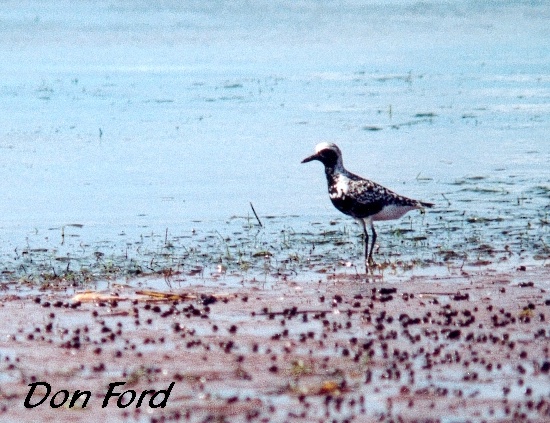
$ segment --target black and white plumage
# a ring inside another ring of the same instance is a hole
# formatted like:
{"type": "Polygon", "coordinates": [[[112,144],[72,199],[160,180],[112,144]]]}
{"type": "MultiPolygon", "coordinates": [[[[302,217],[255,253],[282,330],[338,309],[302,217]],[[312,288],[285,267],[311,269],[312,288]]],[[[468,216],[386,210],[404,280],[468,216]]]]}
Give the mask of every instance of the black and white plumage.
{"type": "Polygon", "coordinates": [[[329,196],[333,204],[339,211],[356,219],[362,226],[365,239],[365,261],[367,266],[374,264],[372,256],[377,235],[373,225],[373,221],[398,219],[409,211],[416,209],[423,210],[424,207],[433,207],[432,203],[423,202],[402,196],[374,182],[354,174],[346,170],[343,165],[342,154],[338,146],[330,143],[321,143],[316,146],[315,154],[304,159],[302,163],[317,160],[324,164],[328,185],[329,196]],[[367,226],[372,229],[372,239],[369,253],[369,238],[367,226]]]}

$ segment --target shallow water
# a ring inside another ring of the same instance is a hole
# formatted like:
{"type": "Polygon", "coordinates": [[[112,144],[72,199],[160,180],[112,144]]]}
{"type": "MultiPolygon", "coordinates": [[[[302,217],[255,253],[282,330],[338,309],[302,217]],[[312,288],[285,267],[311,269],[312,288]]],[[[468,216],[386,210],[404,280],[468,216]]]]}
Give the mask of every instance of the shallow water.
{"type": "Polygon", "coordinates": [[[458,2],[454,4],[415,1],[322,3],[305,1],[291,4],[266,2],[192,3],[165,2],[161,6],[140,2],[130,4],[47,2],[3,3],[0,45],[0,129],[1,251],[5,277],[83,270],[105,274],[110,265],[116,275],[173,268],[192,274],[196,266],[215,272],[219,264],[234,272],[251,269],[253,275],[294,275],[313,266],[360,265],[359,227],[336,211],[329,202],[321,165],[299,163],[321,139],[339,143],[348,168],[408,196],[437,203],[424,217],[411,213],[400,221],[379,224],[379,261],[402,268],[418,265],[459,266],[534,261],[545,264],[550,254],[548,230],[550,203],[548,130],[550,122],[549,7],[543,4],[458,2]],[[259,230],[248,203],[252,202],[265,226],[259,230]],[[264,250],[273,255],[268,259],[254,255],[264,250]]]}

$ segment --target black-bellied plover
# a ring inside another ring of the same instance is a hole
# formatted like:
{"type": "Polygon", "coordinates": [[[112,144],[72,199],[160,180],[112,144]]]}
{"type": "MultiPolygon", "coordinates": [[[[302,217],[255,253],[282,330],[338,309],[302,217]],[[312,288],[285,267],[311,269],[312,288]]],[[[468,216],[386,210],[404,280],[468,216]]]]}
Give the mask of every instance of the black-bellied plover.
{"type": "Polygon", "coordinates": [[[361,177],[346,170],[343,165],[342,154],[338,146],[331,143],[321,143],[316,146],[314,154],[304,159],[302,163],[317,160],[324,164],[328,185],[329,196],[334,206],[340,211],[356,219],[362,226],[364,234],[365,250],[365,262],[367,267],[375,264],[372,255],[377,235],[372,222],[379,220],[389,220],[398,219],[411,210],[417,209],[421,210],[425,207],[432,207],[433,204],[403,197],[384,187],[374,182],[361,177]],[[369,238],[367,226],[372,229],[372,239],[369,253],[369,238]]]}

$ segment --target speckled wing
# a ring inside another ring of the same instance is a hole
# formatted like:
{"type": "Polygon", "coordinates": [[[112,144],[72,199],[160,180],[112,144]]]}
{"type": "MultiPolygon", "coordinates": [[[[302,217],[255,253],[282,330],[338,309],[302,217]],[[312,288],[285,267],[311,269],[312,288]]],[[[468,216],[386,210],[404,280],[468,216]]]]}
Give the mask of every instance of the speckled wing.
{"type": "Polygon", "coordinates": [[[347,214],[357,218],[365,218],[372,217],[376,220],[384,220],[398,218],[409,210],[423,207],[420,203],[416,201],[399,195],[388,189],[369,180],[360,178],[350,181],[346,200],[341,201],[339,205],[333,202],[336,207],[347,214]]]}
{"type": "Polygon", "coordinates": [[[376,184],[361,178],[352,179],[348,177],[346,183],[345,189],[343,189],[335,196],[331,196],[332,203],[337,209],[346,214],[356,218],[363,218],[374,215],[383,209],[384,204],[378,192],[376,184]]]}
{"type": "Polygon", "coordinates": [[[361,179],[362,180],[350,181],[349,195],[354,197],[357,202],[365,205],[375,203],[380,203],[384,205],[390,205],[392,204],[400,206],[408,206],[415,207],[420,205],[417,201],[401,196],[390,190],[369,180],[361,179]]]}

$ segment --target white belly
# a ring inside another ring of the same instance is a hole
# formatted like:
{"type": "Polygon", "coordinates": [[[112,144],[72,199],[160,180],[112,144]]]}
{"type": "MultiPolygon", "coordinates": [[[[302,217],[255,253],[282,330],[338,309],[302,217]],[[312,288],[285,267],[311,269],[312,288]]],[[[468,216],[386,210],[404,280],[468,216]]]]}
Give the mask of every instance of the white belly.
{"type": "Polygon", "coordinates": [[[397,219],[401,217],[409,211],[417,208],[418,207],[410,206],[388,205],[383,208],[380,212],[370,217],[373,221],[386,220],[392,220],[397,219]]]}

